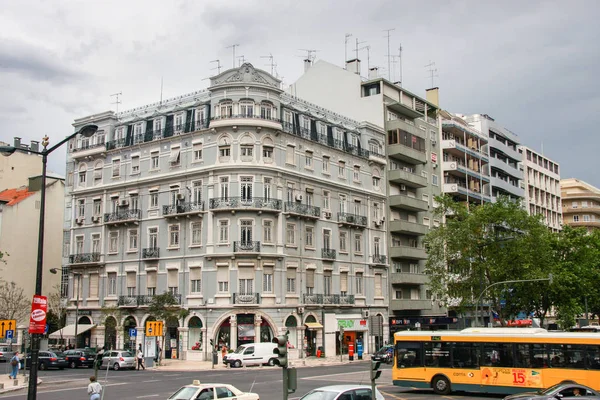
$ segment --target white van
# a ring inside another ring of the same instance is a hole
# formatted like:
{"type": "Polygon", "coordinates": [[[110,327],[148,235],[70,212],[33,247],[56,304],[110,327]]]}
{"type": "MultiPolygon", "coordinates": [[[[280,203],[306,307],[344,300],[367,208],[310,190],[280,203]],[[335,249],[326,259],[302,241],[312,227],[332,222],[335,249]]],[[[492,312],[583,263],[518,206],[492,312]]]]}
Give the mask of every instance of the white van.
{"type": "Polygon", "coordinates": [[[277,343],[262,342],[264,343],[253,343],[241,345],[232,353],[226,355],[223,360],[223,364],[229,364],[233,367],[239,367],[244,366],[265,364],[271,366],[276,365],[277,361],[277,355],[273,352],[277,347],[277,343]]]}

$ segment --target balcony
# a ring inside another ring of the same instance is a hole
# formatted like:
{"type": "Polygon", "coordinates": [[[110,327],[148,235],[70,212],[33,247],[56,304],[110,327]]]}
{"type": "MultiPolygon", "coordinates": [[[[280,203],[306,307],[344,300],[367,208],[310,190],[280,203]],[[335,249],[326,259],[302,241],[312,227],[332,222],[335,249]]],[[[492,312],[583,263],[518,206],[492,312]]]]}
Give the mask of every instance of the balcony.
{"type": "Polygon", "coordinates": [[[104,213],[104,222],[107,224],[111,224],[115,225],[117,224],[138,223],[141,216],[141,209],[132,209],[128,210],[112,213],[104,213]]]}
{"type": "Polygon", "coordinates": [[[363,228],[367,227],[367,217],[354,214],[346,213],[342,212],[338,212],[338,221],[340,225],[344,225],[352,227],[363,228]]]}
{"type": "Polygon", "coordinates": [[[204,209],[204,201],[198,202],[188,202],[186,203],[182,202],[175,205],[167,205],[163,206],[163,215],[167,218],[179,218],[179,217],[196,215],[201,216],[204,209]]]}
{"type": "Polygon", "coordinates": [[[426,274],[412,273],[394,272],[390,274],[390,283],[393,285],[405,284],[416,285],[423,285],[429,282],[428,276],[426,274]]]}
{"type": "Polygon", "coordinates": [[[387,164],[386,157],[385,155],[369,150],[369,154],[368,158],[370,162],[371,161],[381,164],[385,165],[387,164]]]}
{"type": "Polygon", "coordinates": [[[300,216],[318,219],[320,216],[320,207],[317,207],[296,202],[285,202],[285,212],[291,215],[300,216]]]}
{"type": "Polygon", "coordinates": [[[395,208],[407,210],[412,211],[426,211],[429,209],[429,205],[427,201],[426,201],[405,195],[391,195],[389,198],[389,206],[395,208]]]}
{"type": "Polygon", "coordinates": [[[336,250],[330,249],[322,249],[322,258],[326,260],[335,260],[336,258],[336,250]]]}
{"type": "Polygon", "coordinates": [[[403,169],[397,169],[395,170],[389,170],[388,175],[389,181],[393,183],[407,185],[411,187],[423,188],[428,186],[427,178],[403,169]]]}
{"type": "MultiPolygon", "coordinates": [[[[117,305],[120,307],[133,307],[146,306],[150,304],[155,296],[141,295],[134,295],[132,296],[119,296],[117,305]]],[[[175,294],[174,296],[176,300],[179,305],[181,304],[181,294],[175,294]]]]}
{"type": "Polygon", "coordinates": [[[400,299],[392,299],[390,302],[390,310],[428,310],[432,308],[432,304],[431,300],[422,300],[400,299]]]}
{"type": "Polygon", "coordinates": [[[233,293],[233,304],[240,305],[258,305],[261,303],[260,300],[261,298],[259,293],[247,293],[243,294],[237,293],[233,293]]]}
{"type": "Polygon", "coordinates": [[[592,220],[588,221],[581,221],[575,222],[571,221],[569,222],[565,222],[565,224],[570,226],[573,227],[577,227],[596,228],[600,228],[600,220],[596,220],[590,221],[592,220]]]}
{"type": "Polygon", "coordinates": [[[160,256],[160,249],[158,248],[153,247],[149,248],[146,248],[142,249],[142,259],[158,259],[160,256]]]}
{"type": "Polygon", "coordinates": [[[427,155],[426,153],[401,144],[394,144],[392,145],[388,145],[388,149],[387,152],[389,157],[400,160],[406,162],[410,164],[423,164],[427,163],[427,155]]]}
{"type": "Polygon", "coordinates": [[[390,258],[403,258],[421,260],[427,258],[426,252],[424,248],[420,247],[402,246],[391,246],[390,249],[390,258]]]}
{"type": "Polygon", "coordinates": [[[306,305],[351,305],[355,304],[355,299],[354,295],[338,295],[310,294],[303,294],[303,303],[306,305]]]}
{"type": "Polygon", "coordinates": [[[241,253],[239,252],[248,253],[260,253],[260,241],[234,241],[234,253],[241,253]]]}
{"type": "Polygon", "coordinates": [[[212,198],[209,202],[209,206],[211,210],[227,210],[231,211],[240,210],[254,210],[260,213],[264,211],[277,212],[281,211],[281,200],[275,199],[252,198],[242,197],[229,197],[227,198],[212,198]]]}
{"type": "Polygon", "coordinates": [[[71,155],[73,159],[77,159],[82,158],[93,155],[102,153],[102,152],[106,151],[106,145],[104,141],[98,143],[81,145],[80,147],[74,148],[72,149],[72,153],[71,155]]]}
{"type": "Polygon", "coordinates": [[[84,253],[69,255],[69,264],[96,264],[101,263],[101,253],[93,252],[95,253],[84,253]]]}
{"type": "Polygon", "coordinates": [[[403,233],[407,234],[416,235],[425,235],[429,232],[429,227],[425,225],[413,222],[402,220],[395,220],[390,222],[389,226],[391,232],[403,233]]]}
{"type": "Polygon", "coordinates": [[[373,262],[373,264],[380,265],[385,265],[387,261],[387,257],[384,255],[378,254],[376,254],[372,256],[373,262]]]}
{"type": "Polygon", "coordinates": [[[260,115],[260,114],[247,115],[241,114],[230,115],[211,117],[210,128],[216,128],[226,126],[252,126],[268,128],[278,130],[282,130],[282,125],[280,119],[260,115]]]}

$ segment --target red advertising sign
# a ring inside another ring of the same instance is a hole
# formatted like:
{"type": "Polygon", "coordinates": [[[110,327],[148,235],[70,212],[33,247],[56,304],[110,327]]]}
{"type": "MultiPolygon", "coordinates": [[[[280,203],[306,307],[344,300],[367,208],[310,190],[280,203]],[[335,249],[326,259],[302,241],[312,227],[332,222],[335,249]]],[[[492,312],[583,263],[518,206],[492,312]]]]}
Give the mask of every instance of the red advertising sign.
{"type": "Polygon", "coordinates": [[[437,154],[435,152],[431,152],[431,160],[433,163],[437,163],[437,154]]]}
{"type": "Polygon", "coordinates": [[[46,296],[34,295],[33,298],[30,317],[29,334],[44,334],[46,325],[47,311],[48,305],[46,296]]]}

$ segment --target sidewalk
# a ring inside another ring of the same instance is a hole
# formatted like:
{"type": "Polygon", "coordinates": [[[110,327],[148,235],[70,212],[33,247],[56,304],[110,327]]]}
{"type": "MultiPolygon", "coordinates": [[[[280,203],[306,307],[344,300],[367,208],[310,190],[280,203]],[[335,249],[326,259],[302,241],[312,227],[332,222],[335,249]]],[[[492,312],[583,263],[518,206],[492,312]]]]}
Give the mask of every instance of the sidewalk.
{"type": "MultiPolygon", "coordinates": [[[[19,372],[16,380],[14,379],[10,379],[8,370],[6,371],[0,366],[1,373],[0,374],[0,394],[2,394],[18,390],[28,388],[28,382],[29,374],[27,371],[27,375],[23,375],[23,370],[19,370],[19,372]]],[[[42,380],[38,378],[38,385],[42,383],[42,380]]]]}

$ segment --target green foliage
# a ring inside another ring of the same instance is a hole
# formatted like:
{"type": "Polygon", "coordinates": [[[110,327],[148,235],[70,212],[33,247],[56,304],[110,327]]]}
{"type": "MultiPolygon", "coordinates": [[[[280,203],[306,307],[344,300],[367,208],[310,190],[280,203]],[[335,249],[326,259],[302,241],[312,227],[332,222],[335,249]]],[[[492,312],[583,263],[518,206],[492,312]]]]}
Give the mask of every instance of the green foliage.
{"type": "Polygon", "coordinates": [[[155,295],[150,303],[148,308],[149,314],[153,316],[158,320],[166,321],[172,318],[179,318],[181,311],[181,309],[178,298],[170,292],[164,292],[163,294],[155,295]]]}

